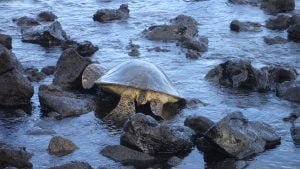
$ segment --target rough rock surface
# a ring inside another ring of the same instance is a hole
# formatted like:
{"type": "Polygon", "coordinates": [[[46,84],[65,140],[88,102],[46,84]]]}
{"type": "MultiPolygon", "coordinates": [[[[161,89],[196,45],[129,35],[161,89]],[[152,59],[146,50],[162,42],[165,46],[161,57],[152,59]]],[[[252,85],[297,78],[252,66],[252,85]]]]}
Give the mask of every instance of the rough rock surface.
{"type": "Polygon", "coordinates": [[[40,25],[40,23],[33,18],[25,16],[23,17],[19,17],[21,18],[16,19],[16,23],[18,26],[27,27],[40,25]]]}
{"type": "Polygon", "coordinates": [[[266,21],[266,28],[274,30],[280,30],[287,29],[289,27],[290,21],[290,16],[282,14],[278,15],[274,17],[272,17],[267,20],[266,21]]]}
{"type": "Polygon", "coordinates": [[[74,151],[78,149],[78,147],[70,140],[64,138],[60,136],[55,136],[53,137],[52,137],[49,143],[48,148],[48,152],[51,154],[58,156],[64,156],[74,152],[74,151]]]}
{"type": "Polygon", "coordinates": [[[42,110],[46,113],[53,112],[57,112],[60,116],[61,118],[71,116],[76,116],[93,111],[95,111],[96,107],[94,100],[92,100],[89,96],[71,93],[72,92],[63,91],[60,87],[52,85],[47,86],[42,84],[39,88],[39,99],[41,106],[42,110]]]}
{"type": "Polygon", "coordinates": [[[0,34],[0,45],[2,45],[8,49],[12,49],[12,37],[8,35],[2,34],[0,34]]]}
{"type": "Polygon", "coordinates": [[[129,121],[125,124],[124,131],[120,139],[122,145],[135,148],[142,151],[146,153],[155,154],[168,154],[184,152],[188,152],[192,148],[193,144],[192,140],[195,134],[190,128],[182,126],[177,126],[163,125],[165,124],[160,125],[157,121],[150,116],[138,113],[131,117],[129,121]]]}
{"type": "Polygon", "coordinates": [[[263,9],[268,12],[273,14],[275,13],[286,12],[291,11],[295,9],[295,0],[262,0],[261,7],[263,9]]]}
{"type": "Polygon", "coordinates": [[[53,84],[67,88],[81,88],[81,76],[83,72],[86,67],[87,66],[92,63],[90,59],[90,58],[80,56],[75,49],[66,49],[62,54],[58,60],[56,70],[53,81],[53,84]]]}
{"type": "Polygon", "coordinates": [[[101,150],[101,154],[116,161],[120,162],[125,165],[144,166],[146,166],[146,164],[149,164],[154,162],[155,158],[145,153],[134,150],[121,145],[110,145],[101,150]]]}
{"type": "Polygon", "coordinates": [[[65,41],[62,45],[62,49],[74,48],[81,56],[87,57],[93,55],[96,51],[100,50],[98,49],[100,48],[94,45],[89,41],[77,42],[72,40],[69,40],[65,41]]]}
{"type": "Polygon", "coordinates": [[[120,9],[102,9],[97,11],[95,15],[94,13],[93,19],[94,21],[103,22],[115,20],[126,19],[129,17],[129,12],[128,5],[126,4],[121,4],[119,8],[120,9]]]}
{"type": "Polygon", "coordinates": [[[294,41],[298,43],[300,43],[300,22],[294,25],[290,26],[287,32],[288,32],[288,39],[294,41]]]}
{"type": "Polygon", "coordinates": [[[184,122],[184,125],[189,127],[195,131],[198,136],[202,136],[207,132],[209,128],[213,126],[215,123],[209,119],[203,116],[188,116],[184,122]]]}
{"type": "Polygon", "coordinates": [[[232,31],[239,32],[258,32],[262,31],[261,27],[263,26],[260,23],[254,22],[245,21],[245,22],[237,20],[233,20],[230,24],[230,28],[232,31]]]}
{"type": "Polygon", "coordinates": [[[37,17],[37,19],[38,21],[47,22],[55,21],[58,17],[52,12],[50,11],[43,11],[39,13],[37,17]]]}
{"type": "Polygon", "coordinates": [[[30,104],[30,100],[33,95],[33,88],[29,81],[22,74],[22,67],[21,65],[14,54],[6,48],[1,45],[0,46],[0,87],[1,85],[0,92],[0,105],[5,106],[11,106],[28,105],[30,104]]]}
{"type": "Polygon", "coordinates": [[[295,102],[300,102],[300,81],[298,80],[294,80],[296,81],[290,81],[284,82],[280,84],[277,86],[276,91],[277,96],[282,97],[284,99],[295,102]]]}
{"type": "Polygon", "coordinates": [[[262,152],[267,148],[279,144],[281,139],[274,129],[269,125],[265,123],[261,122],[250,121],[240,112],[234,112],[229,114],[221,120],[206,133],[205,137],[212,142],[217,145],[229,155],[238,159],[242,159],[262,152]]]}
{"type": "Polygon", "coordinates": [[[22,148],[21,148],[6,144],[2,143],[0,143],[0,168],[10,167],[14,167],[22,169],[32,168],[32,165],[30,161],[32,154],[28,153],[23,146],[22,148]]]}
{"type": "Polygon", "coordinates": [[[27,75],[28,80],[32,82],[38,82],[46,78],[46,74],[43,74],[45,73],[39,71],[37,68],[31,68],[33,67],[29,68],[28,68],[24,70],[25,75],[27,75]]]}
{"type": "Polygon", "coordinates": [[[49,168],[50,169],[93,169],[88,163],[79,161],[72,161],[72,162],[58,166],[49,168]]]}
{"type": "Polygon", "coordinates": [[[55,73],[56,66],[45,66],[47,67],[43,67],[41,70],[41,72],[42,72],[47,75],[47,76],[52,75],[55,73]]]}

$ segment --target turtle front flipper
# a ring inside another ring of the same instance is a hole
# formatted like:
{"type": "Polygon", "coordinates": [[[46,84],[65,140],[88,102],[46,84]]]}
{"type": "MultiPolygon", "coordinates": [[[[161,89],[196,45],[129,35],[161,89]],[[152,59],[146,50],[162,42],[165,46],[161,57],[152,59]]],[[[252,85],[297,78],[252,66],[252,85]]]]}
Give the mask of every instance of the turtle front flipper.
{"type": "Polygon", "coordinates": [[[110,120],[114,122],[115,123],[124,123],[128,118],[134,114],[135,114],[135,100],[130,97],[126,95],[122,96],[121,96],[120,100],[117,106],[107,115],[103,118],[103,120],[108,121],[110,120]]]}
{"type": "Polygon", "coordinates": [[[166,119],[166,118],[163,114],[163,106],[164,104],[161,100],[157,99],[152,99],[150,102],[150,107],[153,114],[160,117],[164,119],[166,119]]]}

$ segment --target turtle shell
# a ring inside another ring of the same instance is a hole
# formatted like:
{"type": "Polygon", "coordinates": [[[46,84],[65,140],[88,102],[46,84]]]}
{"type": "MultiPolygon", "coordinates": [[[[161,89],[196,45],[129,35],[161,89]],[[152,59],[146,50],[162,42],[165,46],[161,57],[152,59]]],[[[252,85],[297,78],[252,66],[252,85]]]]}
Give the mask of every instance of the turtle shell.
{"type": "Polygon", "coordinates": [[[181,98],[176,90],[166,75],[162,72],[160,68],[151,63],[145,61],[137,60],[132,60],[120,64],[115,67],[109,71],[95,82],[99,87],[103,86],[112,85],[128,87],[145,90],[149,90],[169,95],[177,98],[181,98]]]}

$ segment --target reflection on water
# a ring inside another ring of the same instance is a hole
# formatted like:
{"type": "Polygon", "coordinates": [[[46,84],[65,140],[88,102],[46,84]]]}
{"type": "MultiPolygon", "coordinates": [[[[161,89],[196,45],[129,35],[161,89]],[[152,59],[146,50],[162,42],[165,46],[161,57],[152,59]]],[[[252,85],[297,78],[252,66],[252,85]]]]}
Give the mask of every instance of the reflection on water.
{"type": "MultiPolygon", "coordinates": [[[[262,37],[267,35],[276,36],[287,36],[284,31],[273,31],[265,29],[261,32],[249,33],[237,33],[229,31],[229,23],[234,19],[264,23],[266,19],[270,17],[258,8],[246,5],[245,6],[233,5],[224,0],[193,2],[177,0],[162,1],[158,0],[132,1],[118,0],[114,1],[104,0],[90,0],[86,1],[72,0],[59,1],[55,0],[44,1],[38,0],[1,0],[0,5],[0,33],[12,35],[13,39],[13,51],[25,67],[34,66],[40,69],[48,65],[55,65],[57,60],[61,53],[61,49],[57,47],[51,48],[44,48],[38,45],[21,42],[20,32],[11,19],[23,16],[35,16],[39,11],[49,10],[54,12],[58,17],[64,29],[70,37],[78,41],[89,40],[101,48],[92,58],[98,60],[104,67],[108,69],[124,61],[132,59],[127,53],[126,47],[130,41],[140,45],[141,59],[155,63],[164,70],[181,94],[185,97],[199,99],[208,105],[186,109],[168,122],[182,125],[186,116],[196,114],[204,115],[215,121],[219,120],[228,113],[240,109],[250,120],[261,120],[273,125],[282,137],[282,144],[275,149],[269,150],[254,158],[247,168],[282,168],[286,169],[299,167],[300,162],[300,150],[294,147],[289,131],[290,125],[280,120],[300,105],[279,99],[272,93],[263,93],[236,91],[211,84],[205,81],[204,77],[208,70],[224,60],[237,57],[250,59],[255,67],[261,67],[265,65],[276,64],[288,65],[294,67],[299,71],[300,67],[300,45],[292,42],[282,45],[269,46],[264,43],[262,37]],[[154,42],[146,40],[141,36],[141,32],[147,27],[157,24],[163,24],[180,14],[192,15],[199,23],[199,34],[209,37],[209,50],[198,60],[187,60],[185,55],[175,43],[154,42]],[[130,17],[127,21],[118,21],[104,24],[93,21],[92,16],[99,8],[118,8],[121,3],[129,3],[130,17]],[[171,51],[159,53],[147,50],[158,46],[171,51]]],[[[69,118],[58,121],[40,118],[41,114],[37,94],[32,98],[33,106],[33,111],[31,115],[18,121],[8,121],[0,120],[0,139],[5,142],[27,147],[28,151],[33,152],[32,162],[35,168],[43,168],[68,162],[72,160],[79,160],[88,162],[95,168],[100,165],[120,165],[100,155],[99,151],[105,146],[111,144],[119,144],[120,131],[116,131],[105,124],[92,113],[87,114],[80,117],[69,118]],[[81,148],[72,154],[61,158],[52,156],[47,153],[47,147],[51,136],[31,136],[25,134],[27,130],[36,127],[54,130],[58,135],[62,135],[74,141],[81,148]]],[[[195,148],[182,162],[179,168],[204,168],[205,164],[202,154],[195,148]]],[[[48,78],[42,83],[50,83],[52,78],[48,78]]],[[[297,1],[296,9],[300,9],[300,1],[297,1]]],[[[39,84],[34,82],[36,93],[39,84]]]]}

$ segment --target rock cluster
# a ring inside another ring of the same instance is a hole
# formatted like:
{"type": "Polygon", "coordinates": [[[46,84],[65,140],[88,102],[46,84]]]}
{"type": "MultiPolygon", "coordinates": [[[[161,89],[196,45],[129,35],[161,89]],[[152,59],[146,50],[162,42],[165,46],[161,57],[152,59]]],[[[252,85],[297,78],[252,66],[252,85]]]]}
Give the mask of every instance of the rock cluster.
{"type": "Polygon", "coordinates": [[[96,14],[94,14],[93,19],[95,21],[101,22],[105,22],[114,20],[127,19],[129,16],[129,12],[128,5],[126,4],[121,4],[119,8],[120,9],[101,9],[96,12],[96,14]]]}

